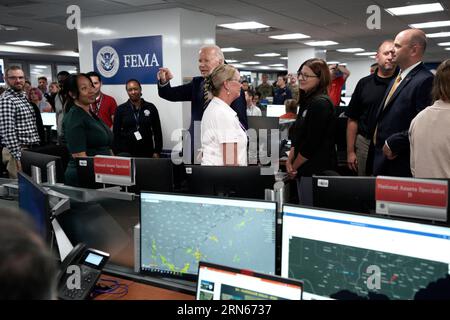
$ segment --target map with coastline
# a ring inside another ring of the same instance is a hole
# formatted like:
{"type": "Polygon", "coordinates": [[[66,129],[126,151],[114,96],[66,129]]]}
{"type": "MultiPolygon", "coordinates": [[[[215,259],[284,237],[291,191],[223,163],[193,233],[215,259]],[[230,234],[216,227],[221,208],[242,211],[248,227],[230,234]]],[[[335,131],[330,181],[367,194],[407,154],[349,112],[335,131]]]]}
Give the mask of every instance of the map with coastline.
{"type": "Polygon", "coordinates": [[[198,261],[205,261],[245,269],[274,274],[275,264],[275,210],[211,204],[194,203],[174,201],[163,201],[159,202],[142,202],[142,210],[146,212],[147,218],[142,219],[142,267],[151,270],[155,269],[164,270],[170,273],[179,273],[198,274],[198,261]]]}

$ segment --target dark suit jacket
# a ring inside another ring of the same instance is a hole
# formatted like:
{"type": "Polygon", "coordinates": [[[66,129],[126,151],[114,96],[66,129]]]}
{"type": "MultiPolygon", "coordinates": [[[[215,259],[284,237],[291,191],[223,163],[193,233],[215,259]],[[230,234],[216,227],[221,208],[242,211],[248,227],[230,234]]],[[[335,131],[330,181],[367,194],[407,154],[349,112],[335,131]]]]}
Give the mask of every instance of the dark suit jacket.
{"type": "MultiPolygon", "coordinates": [[[[204,79],[203,77],[194,77],[192,81],[186,84],[175,87],[170,87],[170,82],[164,86],[158,86],[158,93],[161,98],[174,102],[185,101],[191,101],[191,124],[190,126],[192,129],[194,121],[201,121],[204,109],[204,91],[203,87],[204,79]]],[[[242,90],[239,98],[230,105],[237,114],[240,121],[245,128],[248,129],[248,124],[246,110],[246,104],[244,91],[242,90]]]]}
{"type": "Polygon", "coordinates": [[[407,176],[411,176],[410,165],[410,154],[408,132],[412,119],[422,110],[431,104],[431,94],[433,79],[433,74],[424,67],[423,62],[412,70],[400,84],[386,106],[384,107],[385,100],[395,80],[393,80],[387,89],[385,96],[378,110],[376,118],[378,124],[374,158],[373,171],[374,175],[407,176]],[[382,149],[386,140],[392,152],[398,156],[393,160],[388,160],[383,154],[382,149]]]}

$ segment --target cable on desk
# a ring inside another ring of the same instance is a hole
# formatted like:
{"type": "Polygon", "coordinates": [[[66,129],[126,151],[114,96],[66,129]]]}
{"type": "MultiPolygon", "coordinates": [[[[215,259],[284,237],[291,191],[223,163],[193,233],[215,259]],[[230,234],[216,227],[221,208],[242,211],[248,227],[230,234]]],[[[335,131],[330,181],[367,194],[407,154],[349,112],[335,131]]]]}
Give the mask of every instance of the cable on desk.
{"type": "Polygon", "coordinates": [[[95,290],[93,292],[93,298],[103,294],[117,295],[118,298],[121,298],[128,294],[128,285],[119,283],[117,280],[111,279],[107,279],[101,278],[96,286],[95,290]],[[111,283],[111,285],[107,285],[104,283],[111,283]]]}

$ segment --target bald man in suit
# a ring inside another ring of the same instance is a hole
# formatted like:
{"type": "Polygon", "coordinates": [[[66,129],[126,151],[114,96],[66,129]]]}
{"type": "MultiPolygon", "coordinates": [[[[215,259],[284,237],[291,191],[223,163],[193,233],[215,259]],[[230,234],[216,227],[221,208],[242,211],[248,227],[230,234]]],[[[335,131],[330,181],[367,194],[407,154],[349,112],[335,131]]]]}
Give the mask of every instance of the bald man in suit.
{"type": "Polygon", "coordinates": [[[374,146],[373,175],[381,175],[411,177],[408,131],[412,119],[422,110],[431,104],[431,94],[433,79],[433,74],[426,69],[422,61],[426,48],[426,37],[423,31],[416,29],[408,29],[399,33],[394,40],[393,62],[399,66],[400,70],[399,76],[393,80],[387,89],[385,96],[377,112],[375,127],[375,133],[373,138],[374,146]]]}

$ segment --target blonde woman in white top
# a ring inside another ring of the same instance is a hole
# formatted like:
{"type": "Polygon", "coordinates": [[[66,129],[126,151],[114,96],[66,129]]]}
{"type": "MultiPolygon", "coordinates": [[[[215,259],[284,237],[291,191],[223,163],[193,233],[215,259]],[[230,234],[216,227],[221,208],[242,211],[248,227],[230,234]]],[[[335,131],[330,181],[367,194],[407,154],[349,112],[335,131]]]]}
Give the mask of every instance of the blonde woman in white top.
{"type": "Polygon", "coordinates": [[[450,73],[450,59],[446,59],[438,68],[435,76],[432,90],[434,103],[420,112],[412,121],[409,129],[410,151],[410,162],[412,175],[417,178],[450,178],[450,73]]]}
{"type": "Polygon", "coordinates": [[[247,136],[244,128],[239,121],[237,114],[230,106],[232,102],[240,96],[241,88],[239,71],[230,65],[221,65],[214,69],[214,71],[204,80],[212,99],[202,116],[201,129],[202,157],[201,165],[211,165],[222,166],[226,165],[243,166],[247,166],[247,136]]]}

